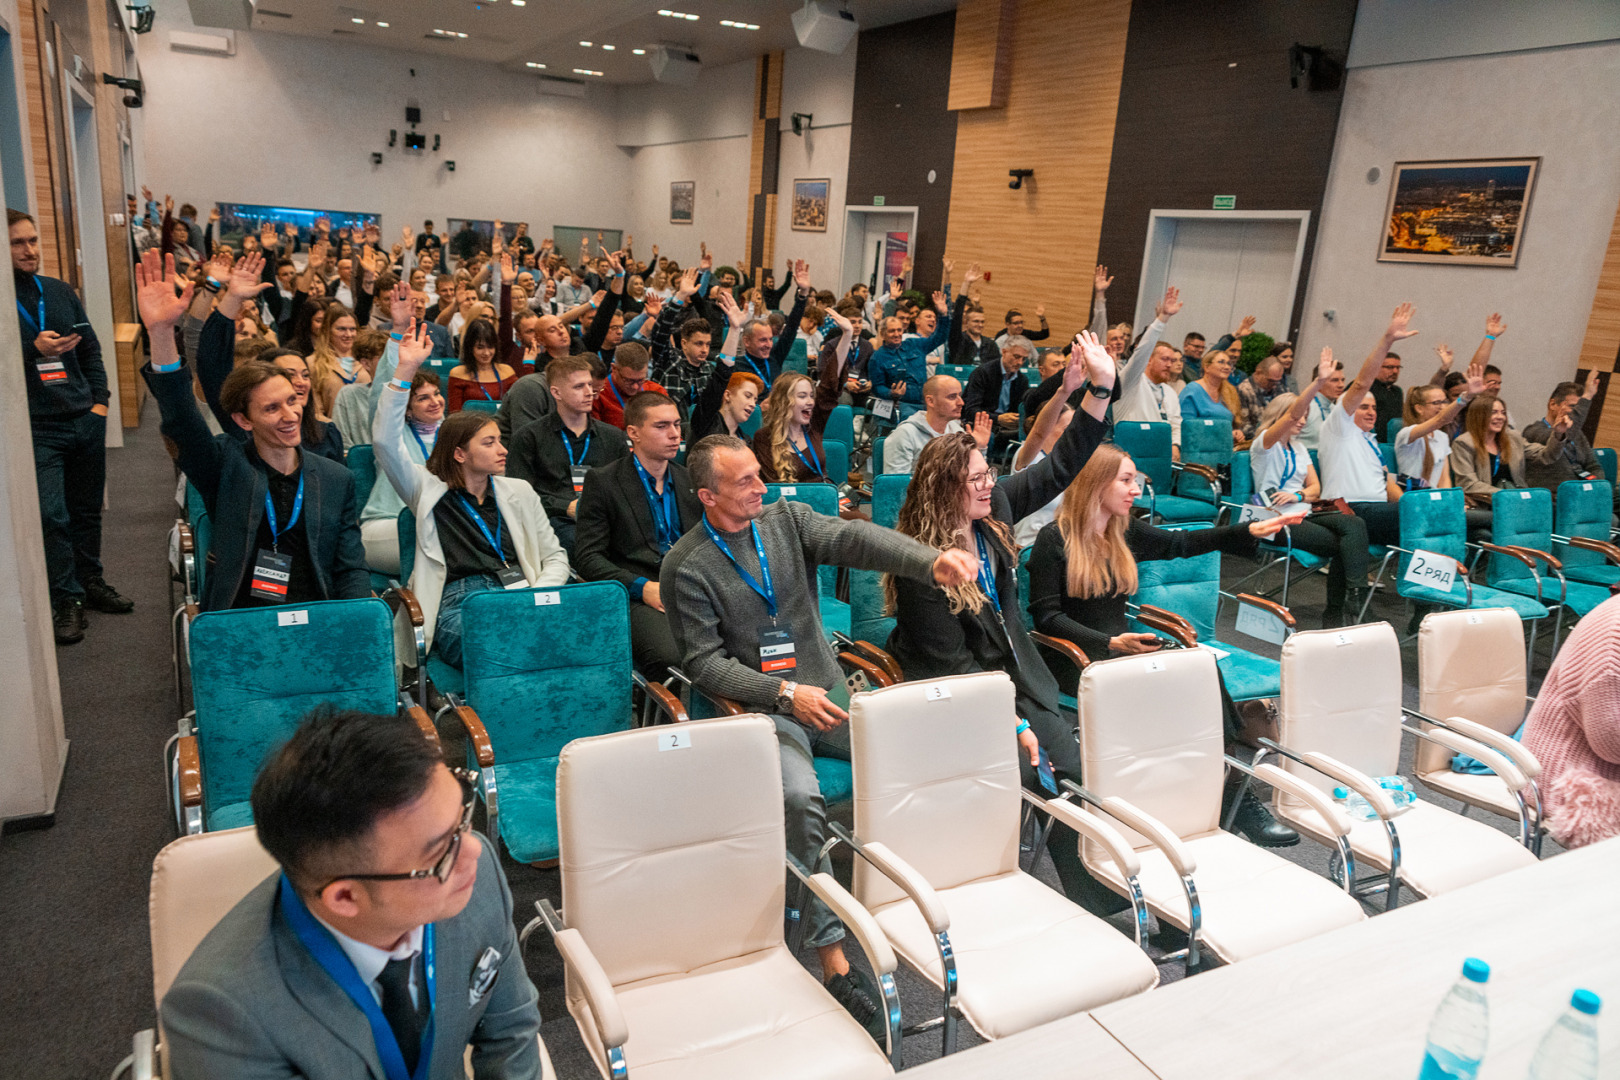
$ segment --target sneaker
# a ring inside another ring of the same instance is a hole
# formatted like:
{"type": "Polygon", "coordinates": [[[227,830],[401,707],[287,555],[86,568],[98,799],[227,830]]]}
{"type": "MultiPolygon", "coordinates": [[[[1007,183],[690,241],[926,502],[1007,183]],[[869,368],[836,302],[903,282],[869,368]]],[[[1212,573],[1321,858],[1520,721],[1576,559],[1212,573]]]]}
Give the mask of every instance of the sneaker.
{"type": "Polygon", "coordinates": [[[134,602],[121,595],[102,579],[98,578],[85,583],[85,605],[91,609],[102,613],[119,614],[133,612],[134,602]]]}
{"type": "Polygon", "coordinates": [[[83,640],[87,624],[83,601],[77,598],[58,601],[53,608],[53,624],[55,640],[58,645],[71,645],[83,640]]]}
{"type": "Polygon", "coordinates": [[[849,971],[832,977],[823,985],[833,997],[864,1028],[880,1047],[886,1046],[887,1021],[880,1003],[881,993],[869,975],[852,967],[849,971]]]}
{"type": "Polygon", "coordinates": [[[1299,843],[1300,837],[1296,831],[1276,821],[1262,801],[1251,790],[1245,792],[1240,800],[1233,823],[1233,832],[1244,836],[1258,846],[1275,848],[1293,846],[1299,843]]]}

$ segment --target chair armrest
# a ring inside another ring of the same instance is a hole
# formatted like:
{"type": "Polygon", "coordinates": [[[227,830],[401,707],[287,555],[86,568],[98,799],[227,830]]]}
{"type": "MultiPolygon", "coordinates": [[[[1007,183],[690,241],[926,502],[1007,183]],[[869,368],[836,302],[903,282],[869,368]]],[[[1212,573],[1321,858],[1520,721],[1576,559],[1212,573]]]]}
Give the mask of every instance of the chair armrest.
{"type": "Polygon", "coordinates": [[[1179,462],[1178,464],[1180,471],[1189,472],[1199,476],[1204,479],[1219,493],[1220,488],[1218,472],[1212,467],[1199,463],[1179,462]]]}
{"type": "Polygon", "coordinates": [[[803,877],[807,886],[855,935],[867,956],[874,974],[880,976],[893,974],[897,967],[897,961],[891,945],[873,916],[828,873],[817,873],[803,877]]]}
{"type": "Polygon", "coordinates": [[[177,519],[176,523],[179,551],[184,554],[195,554],[195,542],[194,535],[188,523],[183,519],[177,519]]]}
{"type": "Polygon", "coordinates": [[[161,1080],[155,1029],[143,1029],[133,1036],[130,1075],[130,1080],[161,1080]]]}
{"type": "Polygon", "coordinates": [[[1565,542],[1569,546],[1597,552],[1602,554],[1611,562],[1620,564],[1620,547],[1606,542],[1584,537],[1569,537],[1565,542]]]}
{"type": "Polygon", "coordinates": [[[1443,721],[1433,721],[1425,717],[1419,717],[1427,722],[1455,731],[1463,736],[1488,747],[1511,760],[1527,779],[1537,779],[1541,773],[1540,761],[1523,744],[1504,734],[1477,722],[1462,717],[1452,716],[1443,721]]]}
{"type": "Polygon", "coordinates": [[[193,734],[178,738],[176,751],[177,755],[180,798],[182,806],[200,806],[202,799],[202,785],[200,760],[197,741],[193,734]]]}
{"type": "Polygon", "coordinates": [[[1072,802],[1055,799],[1043,799],[1026,790],[1022,793],[1026,802],[1045,812],[1083,836],[1103,846],[1120,871],[1122,876],[1127,878],[1139,876],[1141,867],[1139,857],[1122,835],[1104,820],[1072,802]]]}
{"type": "Polygon", "coordinates": [[[1235,595],[1238,601],[1249,604],[1262,609],[1282,620],[1291,630],[1297,627],[1296,620],[1289,609],[1278,603],[1249,593],[1243,593],[1235,595]]]}
{"type": "Polygon", "coordinates": [[[1366,799],[1381,819],[1388,821],[1396,815],[1393,802],[1385,791],[1364,774],[1327,755],[1312,750],[1299,755],[1305,764],[1338,782],[1366,799]]]}
{"type": "Polygon", "coordinates": [[[412,705],[407,708],[406,713],[409,718],[414,721],[427,741],[437,750],[442,752],[439,735],[432,720],[420,705],[412,705]]]}
{"type": "Polygon", "coordinates": [[[950,925],[949,915],[929,882],[917,871],[881,842],[863,843],[854,849],[867,862],[905,892],[916,905],[932,934],[947,932],[950,925]]]}
{"type": "Polygon", "coordinates": [[[751,712],[737,701],[722,696],[709,694],[694,687],[694,692],[702,694],[710,700],[720,712],[721,716],[736,716],[747,715],[751,712]]]}
{"type": "Polygon", "coordinates": [[[884,670],[890,679],[890,685],[904,681],[903,671],[897,661],[885,650],[870,642],[859,640],[850,643],[850,648],[884,670]]]}
{"type": "MultiPolygon", "coordinates": [[[[1521,791],[1528,783],[1527,778],[1508,757],[1480,743],[1454,732],[1441,728],[1434,728],[1419,734],[1423,737],[1457,753],[1463,753],[1480,761],[1508,785],[1510,791],[1521,791]]],[[[1402,728],[1418,735],[1417,729],[1402,728]]]]}
{"type": "Polygon", "coordinates": [[[452,710],[463,726],[474,749],[477,762],[482,769],[495,765],[495,757],[490,737],[486,729],[476,714],[470,707],[463,705],[455,705],[452,710]]]}
{"type": "Polygon", "coordinates": [[[1082,671],[1091,661],[1084,651],[1071,641],[1034,631],[1030,631],[1029,636],[1034,642],[1058,653],[1082,671]]]}
{"type": "Polygon", "coordinates": [[[421,605],[410,589],[404,586],[396,586],[385,591],[383,598],[385,602],[391,597],[398,601],[401,607],[406,613],[411,625],[415,627],[422,627],[424,623],[424,617],[421,605]]]}
{"type": "Polygon", "coordinates": [[[1533,572],[1537,569],[1535,560],[1527,550],[1512,546],[1499,545],[1488,542],[1480,542],[1477,546],[1483,550],[1513,558],[1522,563],[1533,572]]]}
{"type": "Polygon", "coordinates": [[[189,602],[184,605],[185,614],[188,621],[193,621],[200,615],[200,605],[194,602],[189,602]]]}
{"type": "Polygon", "coordinates": [[[678,697],[662,684],[648,680],[643,687],[657,710],[667,716],[671,723],[687,722],[690,718],[678,697]]]}
{"type": "Polygon", "coordinates": [[[1138,621],[1177,640],[1185,647],[1190,648],[1197,644],[1197,632],[1179,616],[1151,605],[1140,605],[1135,617],[1138,621]]]}
{"type": "Polygon", "coordinates": [[[566,928],[553,935],[556,946],[575,978],[590,1008],[598,1036],[606,1048],[622,1047],[629,1039],[628,1027],[615,991],[604,970],[577,929],[566,928]]]}
{"type": "Polygon", "coordinates": [[[1274,788],[1285,791],[1299,798],[1319,814],[1336,836],[1348,836],[1352,823],[1342,808],[1320,790],[1276,766],[1268,764],[1262,764],[1253,768],[1254,775],[1274,788]]]}
{"type": "Polygon", "coordinates": [[[869,684],[878,689],[896,684],[886,672],[876,664],[849,651],[844,651],[837,654],[838,661],[847,668],[852,668],[864,674],[869,684]]]}
{"type": "Polygon", "coordinates": [[[1556,571],[1562,571],[1562,561],[1548,552],[1533,548],[1526,545],[1508,545],[1512,549],[1544,562],[1556,571]]]}
{"type": "Polygon", "coordinates": [[[1141,834],[1162,851],[1180,876],[1186,877],[1196,872],[1196,859],[1181,844],[1179,838],[1160,822],[1117,796],[1110,796],[1099,799],[1098,804],[1104,812],[1141,834]]]}

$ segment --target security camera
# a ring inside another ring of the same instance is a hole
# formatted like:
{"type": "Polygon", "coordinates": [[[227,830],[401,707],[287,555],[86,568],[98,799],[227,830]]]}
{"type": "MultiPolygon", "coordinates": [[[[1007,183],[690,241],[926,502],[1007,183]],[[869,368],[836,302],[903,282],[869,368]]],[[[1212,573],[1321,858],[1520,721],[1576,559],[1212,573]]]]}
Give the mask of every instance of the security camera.
{"type": "Polygon", "coordinates": [[[1013,190],[1017,190],[1021,189],[1024,179],[1033,177],[1034,173],[1034,169],[1010,169],[1009,174],[1012,178],[1009,184],[1009,188],[1013,190]]]}
{"type": "Polygon", "coordinates": [[[453,173],[456,169],[456,162],[453,160],[447,160],[445,164],[446,170],[453,173]]]}
{"type": "Polygon", "coordinates": [[[373,165],[380,166],[383,162],[383,154],[380,152],[371,152],[370,158],[373,165]]]}
{"type": "Polygon", "coordinates": [[[123,104],[129,108],[141,108],[143,103],[142,99],[144,90],[143,82],[139,79],[117,77],[103,72],[102,79],[104,84],[116,86],[131,93],[123,99],[123,104]]]}

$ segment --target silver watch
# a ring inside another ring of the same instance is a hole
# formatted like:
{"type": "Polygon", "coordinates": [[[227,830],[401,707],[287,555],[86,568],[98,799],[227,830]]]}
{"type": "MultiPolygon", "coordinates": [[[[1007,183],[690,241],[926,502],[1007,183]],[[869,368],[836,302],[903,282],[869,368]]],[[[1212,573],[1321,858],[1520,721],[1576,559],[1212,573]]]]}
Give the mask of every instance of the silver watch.
{"type": "Polygon", "coordinates": [[[797,686],[795,681],[784,681],[777,697],[776,705],[780,713],[789,716],[793,715],[794,698],[797,686]]]}

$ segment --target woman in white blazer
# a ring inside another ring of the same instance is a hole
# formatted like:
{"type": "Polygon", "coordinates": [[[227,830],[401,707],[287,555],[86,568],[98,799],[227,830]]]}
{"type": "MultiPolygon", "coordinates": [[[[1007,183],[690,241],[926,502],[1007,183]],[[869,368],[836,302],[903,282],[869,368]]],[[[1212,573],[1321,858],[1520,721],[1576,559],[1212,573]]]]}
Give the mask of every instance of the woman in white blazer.
{"type": "Polygon", "coordinates": [[[568,563],[537,494],[527,482],[503,476],[507,453],[492,415],[468,410],[445,419],[425,464],[415,463],[407,448],[404,418],[412,379],[433,348],[426,331],[414,321],[398,341],[398,366],[381,395],[373,422],[374,452],[379,465],[416,518],[416,561],[409,584],[422,609],[427,645],[453,666],[461,666],[461,608],[464,597],[480,590],[561,585],[567,581],[568,563]]]}

